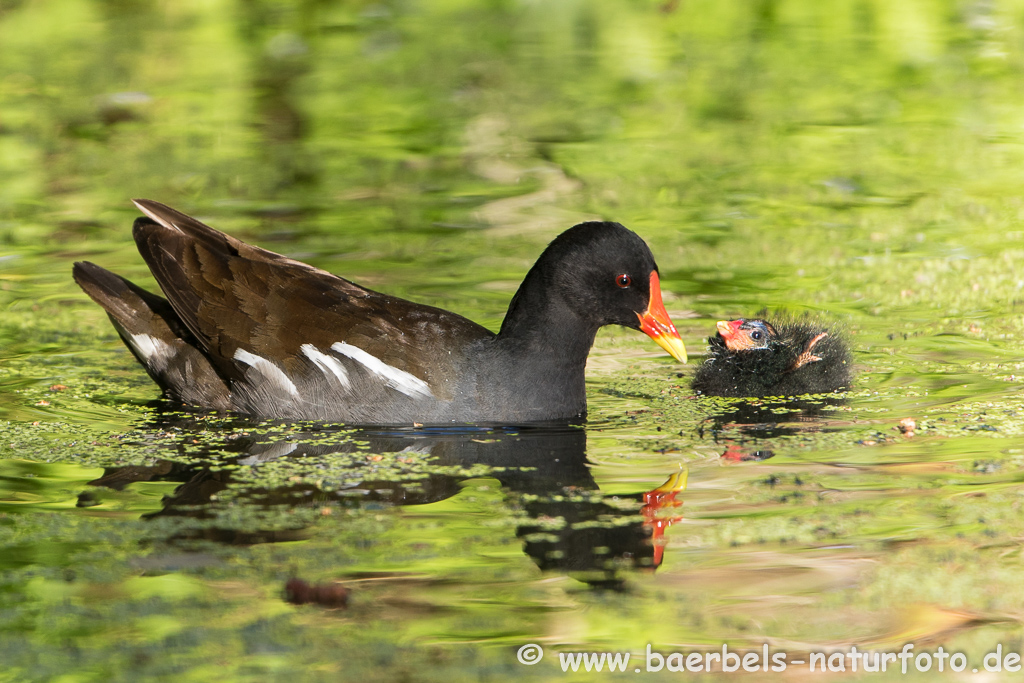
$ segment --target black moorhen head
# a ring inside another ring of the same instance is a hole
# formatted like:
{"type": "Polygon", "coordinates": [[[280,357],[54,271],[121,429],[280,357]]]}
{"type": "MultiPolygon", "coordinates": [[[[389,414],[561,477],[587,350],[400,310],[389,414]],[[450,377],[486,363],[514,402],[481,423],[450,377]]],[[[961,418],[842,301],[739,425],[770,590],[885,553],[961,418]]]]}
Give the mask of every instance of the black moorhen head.
{"type": "Polygon", "coordinates": [[[643,240],[616,222],[586,222],[567,230],[547,247],[514,296],[498,335],[454,313],[375,292],[316,268],[244,243],[157,202],[138,199],[135,203],[146,216],[136,220],[132,235],[166,298],[157,296],[90,262],[75,263],[74,279],[108,314],[123,341],[169,398],[204,408],[237,412],[260,417],[333,421],[361,424],[436,424],[458,422],[516,423],[579,418],[586,414],[584,366],[598,328],[614,323],[643,331],[683,363],[686,349],[663,306],[656,262],[643,240]]]}
{"type": "Polygon", "coordinates": [[[692,387],[699,394],[734,397],[789,396],[818,393],[828,393],[848,388],[852,378],[852,360],[846,342],[836,329],[828,328],[809,320],[781,320],[774,323],[759,319],[717,322],[718,333],[709,339],[709,356],[695,374],[692,387]]]}

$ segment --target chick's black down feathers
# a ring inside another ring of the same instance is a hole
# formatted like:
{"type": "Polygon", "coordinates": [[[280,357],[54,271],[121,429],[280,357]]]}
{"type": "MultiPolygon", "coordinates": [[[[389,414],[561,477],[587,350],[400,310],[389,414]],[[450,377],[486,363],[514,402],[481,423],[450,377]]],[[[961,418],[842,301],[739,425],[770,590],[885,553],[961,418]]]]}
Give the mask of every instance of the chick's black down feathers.
{"type": "Polygon", "coordinates": [[[732,397],[790,396],[833,392],[848,389],[853,377],[852,359],[847,343],[837,328],[806,319],[781,319],[770,322],[760,319],[725,321],[718,323],[719,333],[709,338],[709,356],[695,374],[692,387],[698,394],[732,397]]]}

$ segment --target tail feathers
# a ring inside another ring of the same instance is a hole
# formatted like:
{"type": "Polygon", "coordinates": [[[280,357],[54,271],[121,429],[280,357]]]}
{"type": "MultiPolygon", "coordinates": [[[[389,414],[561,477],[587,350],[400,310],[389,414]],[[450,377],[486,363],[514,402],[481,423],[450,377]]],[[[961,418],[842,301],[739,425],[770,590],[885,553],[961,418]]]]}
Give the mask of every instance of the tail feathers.
{"type": "Polygon", "coordinates": [[[115,328],[128,348],[168,397],[187,403],[222,410],[231,409],[231,393],[227,384],[215,371],[209,360],[198,347],[195,339],[175,313],[167,300],[144,290],[127,280],[90,262],[79,262],[74,264],[73,277],[82,289],[107,312],[115,328]]]}
{"type": "Polygon", "coordinates": [[[156,331],[161,332],[160,337],[181,337],[189,333],[180,323],[166,299],[142,289],[133,283],[109,271],[90,262],[76,262],[73,269],[73,276],[77,284],[116,321],[130,334],[152,334],[156,331]]]}

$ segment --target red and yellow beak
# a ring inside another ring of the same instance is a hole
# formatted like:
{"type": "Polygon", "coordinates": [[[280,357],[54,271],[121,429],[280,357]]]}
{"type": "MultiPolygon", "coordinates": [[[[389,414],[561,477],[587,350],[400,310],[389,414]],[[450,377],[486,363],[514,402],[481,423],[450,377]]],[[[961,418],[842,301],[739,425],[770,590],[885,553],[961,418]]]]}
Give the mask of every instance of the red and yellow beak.
{"type": "Polygon", "coordinates": [[[648,308],[643,314],[637,313],[641,324],[641,330],[649,336],[672,356],[684,364],[688,361],[685,347],[663,304],[659,277],[657,271],[652,271],[650,278],[650,295],[648,308]]]}

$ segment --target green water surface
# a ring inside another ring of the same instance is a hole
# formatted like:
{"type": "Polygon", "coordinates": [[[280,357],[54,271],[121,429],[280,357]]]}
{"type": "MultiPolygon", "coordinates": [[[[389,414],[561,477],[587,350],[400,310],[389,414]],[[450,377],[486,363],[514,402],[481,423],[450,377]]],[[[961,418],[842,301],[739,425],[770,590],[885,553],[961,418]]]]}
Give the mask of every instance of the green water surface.
{"type": "MultiPolygon", "coordinates": [[[[470,681],[700,678],[691,672],[562,673],[558,653],[629,651],[642,668],[647,645],[662,653],[769,647],[795,658],[847,649],[963,652],[970,662],[963,674],[830,673],[835,679],[973,680],[986,652],[1024,648],[1024,3],[1019,0],[173,0],[0,0],[0,681],[470,681]],[[588,371],[589,421],[580,426],[489,430],[363,430],[174,412],[122,345],[104,315],[70,280],[71,262],[88,259],[155,289],[131,240],[132,196],[160,200],[244,239],[395,295],[451,309],[497,330],[514,289],[548,240],[574,223],[595,218],[620,221],[646,238],[658,260],[667,305],[693,356],[681,367],[640,333],[612,328],[600,333],[588,371]],[[752,315],[764,307],[811,313],[845,326],[859,373],[850,393],[801,403],[694,398],[688,382],[716,320],[752,315]],[[284,584],[292,579],[349,589],[348,605],[288,603],[284,584]],[[645,495],[683,470],[688,484],[656,509],[644,508],[645,495]],[[545,648],[540,664],[521,665],[516,652],[528,642],[545,648]]],[[[737,675],[745,680],[808,680],[806,666],[737,675]]]]}

